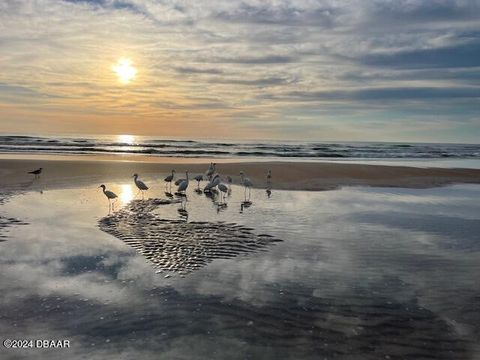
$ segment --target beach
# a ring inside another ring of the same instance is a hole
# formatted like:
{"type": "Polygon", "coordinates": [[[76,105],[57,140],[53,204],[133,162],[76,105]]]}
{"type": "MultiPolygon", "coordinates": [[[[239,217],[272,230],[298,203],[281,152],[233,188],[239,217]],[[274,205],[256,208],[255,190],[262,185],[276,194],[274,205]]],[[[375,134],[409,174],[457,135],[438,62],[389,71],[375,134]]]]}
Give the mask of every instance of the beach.
{"type": "Polygon", "coordinates": [[[480,20],[480,1],[365,1],[233,0],[215,2],[136,0],[1,1],[0,153],[0,360],[171,360],[480,360],[480,20]]]}
{"type": "Polygon", "coordinates": [[[4,358],[117,358],[154,358],[241,359],[248,358],[281,359],[351,358],[352,354],[363,359],[439,358],[474,359],[479,355],[478,319],[474,297],[478,295],[478,229],[480,169],[417,167],[300,161],[170,158],[98,155],[89,156],[19,155],[4,154],[0,162],[0,263],[2,302],[0,329],[10,339],[40,339],[68,343],[68,348],[30,349],[0,349],[4,358]],[[177,178],[204,173],[213,161],[225,184],[227,175],[234,179],[224,195],[218,191],[202,192],[207,182],[191,181],[185,194],[175,194],[176,187],[166,187],[163,179],[175,168],[177,178]],[[150,188],[141,195],[131,177],[135,172],[150,188]],[[119,197],[111,204],[98,186],[103,183],[119,197]],[[253,183],[252,191],[244,191],[239,173],[243,170],[253,183]],[[39,178],[27,172],[43,167],[39,178]],[[266,182],[267,170],[272,170],[271,185],[266,182]]]}
{"type": "MultiPolygon", "coordinates": [[[[252,190],[247,204],[243,188],[236,182],[223,202],[218,194],[205,194],[192,183],[184,196],[167,197],[161,179],[172,164],[66,161],[34,161],[3,163],[2,173],[29,184],[10,183],[0,210],[0,256],[1,290],[0,331],[10,339],[69,340],[69,348],[1,348],[0,357],[8,359],[120,358],[231,359],[315,359],[319,358],[358,359],[476,359],[479,355],[478,299],[479,229],[479,185],[463,184],[424,188],[360,186],[337,186],[329,191],[273,190],[269,196],[261,186],[252,190]],[[142,199],[129,175],[137,170],[150,188],[142,199]],[[119,196],[113,210],[98,185],[102,180],[119,196]],[[24,172],[43,164],[46,172],[33,182],[24,172]]],[[[225,164],[234,174],[239,166],[262,180],[265,164],[225,164]]],[[[204,170],[208,164],[175,164],[179,169],[204,170]]],[[[274,179],[280,178],[281,164],[272,164],[274,179]]],[[[287,176],[281,186],[301,187],[305,184],[290,184],[287,176]]]]}
{"type": "Polygon", "coordinates": [[[252,181],[255,188],[266,188],[266,177],[268,169],[272,171],[271,188],[287,190],[324,190],[333,189],[343,186],[369,186],[392,187],[425,188],[458,183],[480,183],[480,169],[468,169],[374,165],[313,162],[251,161],[177,158],[118,158],[107,157],[43,156],[35,159],[21,158],[8,158],[0,159],[0,185],[11,189],[28,187],[34,177],[26,173],[42,166],[43,172],[40,179],[35,184],[40,184],[47,189],[96,184],[131,180],[133,173],[138,173],[141,178],[150,180],[150,186],[164,186],[163,178],[175,168],[178,178],[184,177],[186,169],[192,175],[205,173],[211,160],[218,162],[217,169],[222,176],[231,176],[236,184],[240,183],[239,172],[243,171],[252,181]]]}
{"type": "Polygon", "coordinates": [[[40,349],[34,347],[0,349],[1,357],[55,359],[88,357],[92,359],[119,358],[242,359],[246,358],[281,359],[353,358],[372,359],[437,358],[474,359],[479,356],[478,315],[474,299],[480,292],[477,279],[478,268],[480,168],[429,167],[430,162],[418,162],[419,166],[376,165],[357,163],[255,159],[149,157],[134,155],[88,155],[2,154],[0,161],[0,290],[3,294],[0,315],[0,329],[8,338],[52,341],[69,347],[40,349]],[[175,179],[205,173],[213,161],[228,191],[203,191],[208,181],[191,181],[185,193],[176,193],[176,186],[169,187],[163,180],[175,168],[175,179]],[[131,176],[136,172],[149,189],[141,194],[131,176]],[[243,171],[254,183],[250,190],[244,189],[239,172],[243,171]],[[111,203],[99,187],[102,183],[118,196],[111,203]],[[40,176],[27,173],[41,167],[40,176]],[[267,184],[268,169],[273,175],[267,184]]]}

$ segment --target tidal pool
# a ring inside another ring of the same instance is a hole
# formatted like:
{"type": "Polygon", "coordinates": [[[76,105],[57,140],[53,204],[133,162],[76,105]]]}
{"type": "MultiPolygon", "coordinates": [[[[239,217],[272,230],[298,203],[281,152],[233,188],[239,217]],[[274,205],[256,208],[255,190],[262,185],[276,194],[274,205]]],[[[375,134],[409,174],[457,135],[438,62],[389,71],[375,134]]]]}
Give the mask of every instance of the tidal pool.
{"type": "MultiPolygon", "coordinates": [[[[348,187],[326,192],[274,191],[269,198],[263,190],[252,190],[251,206],[241,207],[244,196],[243,188],[234,186],[225,206],[218,206],[218,201],[196,193],[192,182],[186,202],[146,207],[139,218],[130,218],[129,228],[119,218],[113,233],[101,228],[102,221],[113,218],[131,205],[136,192],[130,183],[109,185],[120,197],[110,216],[108,203],[99,189],[85,187],[38,192],[32,191],[12,196],[0,206],[0,217],[19,220],[4,229],[0,250],[0,328],[3,339],[70,339],[70,347],[65,349],[0,349],[0,359],[36,358],[41,359],[421,359],[478,359],[480,353],[480,186],[462,185],[430,189],[348,187]],[[236,229],[245,229],[240,238],[221,246],[236,229]],[[200,236],[193,236],[195,223],[204,224],[200,236]],[[188,259],[188,272],[181,266],[167,268],[188,259]],[[150,242],[139,250],[138,243],[145,239],[150,242]],[[168,221],[168,230],[158,225],[160,221],[168,221]],[[148,221],[140,221],[149,214],[156,216],[148,221]],[[246,246],[252,246],[252,251],[239,251],[246,246]]],[[[156,192],[148,191],[146,198],[166,198],[161,185],[156,192]]]]}

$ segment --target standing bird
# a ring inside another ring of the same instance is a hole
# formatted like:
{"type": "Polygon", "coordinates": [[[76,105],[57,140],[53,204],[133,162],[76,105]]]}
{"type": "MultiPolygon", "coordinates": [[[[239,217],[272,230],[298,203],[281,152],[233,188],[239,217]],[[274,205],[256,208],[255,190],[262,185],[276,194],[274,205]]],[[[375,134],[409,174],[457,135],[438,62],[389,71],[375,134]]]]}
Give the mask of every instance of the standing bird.
{"type": "Polygon", "coordinates": [[[216,174],[205,187],[204,190],[204,192],[212,192],[212,188],[213,190],[220,182],[220,176],[217,174],[216,174]]]}
{"type": "Polygon", "coordinates": [[[220,175],[218,174],[216,174],[213,179],[212,182],[212,188],[216,187],[220,184],[221,180],[220,175]]]}
{"type": "Polygon", "coordinates": [[[136,185],[139,190],[142,194],[142,201],[144,198],[144,191],[148,190],[149,189],[146,185],[145,183],[138,179],[138,174],[135,173],[132,177],[134,178],[135,185],[136,185]]]}
{"type": "Polygon", "coordinates": [[[245,201],[247,198],[246,194],[247,192],[247,187],[248,189],[248,199],[250,199],[251,192],[251,188],[253,185],[253,184],[249,178],[245,177],[245,175],[243,171],[241,171],[240,174],[241,178],[241,182],[244,187],[245,191],[245,201]]]}
{"type": "Polygon", "coordinates": [[[223,204],[225,201],[225,196],[229,190],[229,189],[225,184],[221,183],[220,182],[217,186],[220,191],[222,192],[221,196],[222,202],[223,204]]]}
{"type": "Polygon", "coordinates": [[[272,174],[270,169],[269,171],[268,169],[267,178],[267,183],[268,187],[270,187],[271,183],[272,174]]]}
{"type": "Polygon", "coordinates": [[[170,175],[165,178],[164,180],[166,184],[165,185],[166,188],[168,183],[170,186],[170,190],[171,188],[171,184],[174,178],[175,170],[173,169],[170,175]]]}
{"type": "Polygon", "coordinates": [[[268,170],[266,181],[267,185],[266,192],[269,199],[271,196],[271,179],[272,177],[271,170],[268,170]]]}
{"type": "Polygon", "coordinates": [[[186,179],[182,178],[180,178],[176,180],[174,184],[177,186],[186,179]]]}
{"type": "Polygon", "coordinates": [[[206,171],[206,175],[209,181],[210,180],[211,180],[214,173],[215,173],[216,167],[216,163],[210,163],[208,170],[206,171]]]}
{"type": "Polygon", "coordinates": [[[119,197],[113,192],[108,190],[106,190],[106,186],[103,184],[98,187],[103,189],[103,192],[105,196],[106,196],[109,202],[109,210],[112,206],[112,202],[110,201],[119,197]]]}
{"type": "Polygon", "coordinates": [[[33,171],[28,172],[29,174],[33,174],[35,176],[34,178],[36,179],[40,177],[40,173],[41,174],[43,169],[41,168],[39,168],[33,171]]]}
{"type": "Polygon", "coordinates": [[[194,178],[197,182],[197,189],[199,189],[200,180],[201,181],[203,181],[203,175],[201,174],[194,177],[194,178]]]}
{"type": "Polygon", "coordinates": [[[228,195],[231,195],[231,186],[233,182],[233,180],[231,176],[227,176],[226,178],[228,183],[228,195]]]}
{"type": "Polygon", "coordinates": [[[189,183],[189,180],[188,171],[186,171],[186,179],[180,183],[177,189],[177,191],[178,193],[185,192],[188,187],[189,183]]]}

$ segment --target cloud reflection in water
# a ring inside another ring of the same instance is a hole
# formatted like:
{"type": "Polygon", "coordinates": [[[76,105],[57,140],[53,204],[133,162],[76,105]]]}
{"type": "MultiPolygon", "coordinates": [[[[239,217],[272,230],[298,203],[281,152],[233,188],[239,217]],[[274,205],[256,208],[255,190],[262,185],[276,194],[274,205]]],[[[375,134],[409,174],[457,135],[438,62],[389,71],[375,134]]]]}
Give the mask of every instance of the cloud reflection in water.
{"type": "MultiPolygon", "coordinates": [[[[237,213],[243,191],[235,186],[226,210],[218,213],[210,199],[193,195],[187,204],[190,221],[234,221],[285,240],[267,251],[233,259],[218,259],[185,278],[158,276],[146,262],[124,243],[98,230],[95,224],[107,213],[102,199],[87,189],[54,190],[42,195],[31,193],[14,198],[1,209],[9,215],[28,221],[31,225],[12,228],[10,240],[1,244],[0,264],[2,300],[0,330],[12,337],[47,337],[72,339],[71,359],[86,353],[91,359],[116,358],[174,358],[305,358],[357,356],[367,358],[424,357],[466,359],[478,356],[479,313],[475,300],[480,294],[477,278],[480,259],[477,247],[472,246],[477,228],[476,223],[457,219],[478,219],[479,186],[464,186],[425,190],[351,188],[319,193],[277,191],[269,200],[261,190],[253,192],[254,204],[242,214],[237,213]],[[450,231],[446,226],[433,227],[434,221],[451,223],[450,231]],[[77,205],[77,199],[89,200],[77,205]],[[465,246],[447,246],[459,243],[465,246]]],[[[159,208],[157,212],[162,218],[179,219],[175,206],[159,208]]],[[[34,354],[38,357],[65,358],[65,353],[47,351],[34,354]]]]}

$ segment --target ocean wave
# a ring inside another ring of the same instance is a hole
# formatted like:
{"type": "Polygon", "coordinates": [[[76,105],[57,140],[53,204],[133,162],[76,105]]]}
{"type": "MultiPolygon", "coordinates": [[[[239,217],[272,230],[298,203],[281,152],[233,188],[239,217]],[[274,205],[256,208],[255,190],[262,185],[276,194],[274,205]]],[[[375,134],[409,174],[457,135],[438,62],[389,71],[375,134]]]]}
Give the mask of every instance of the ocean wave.
{"type": "Polygon", "coordinates": [[[157,139],[138,137],[133,142],[117,141],[113,137],[93,138],[82,137],[76,138],[64,138],[40,137],[17,135],[0,136],[0,153],[36,153],[59,154],[98,154],[102,153],[121,154],[141,154],[149,156],[182,157],[238,157],[299,158],[312,159],[331,158],[354,159],[439,159],[443,158],[464,159],[480,159],[480,145],[472,144],[429,144],[397,143],[358,143],[346,142],[324,143],[314,142],[310,143],[252,142],[199,141],[195,140],[157,139]]]}

